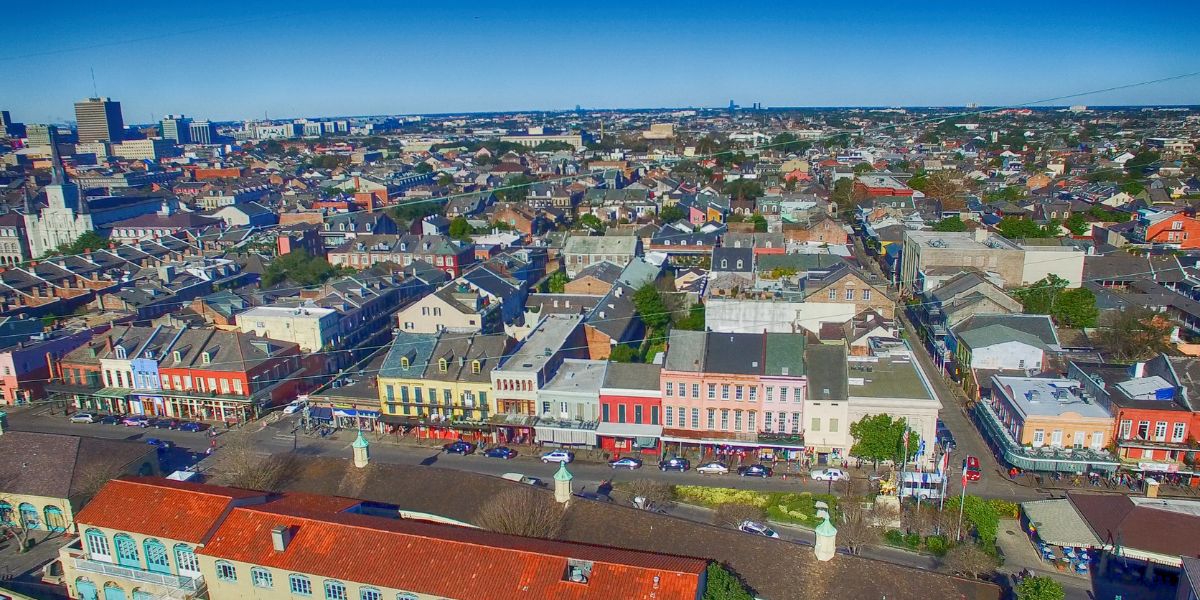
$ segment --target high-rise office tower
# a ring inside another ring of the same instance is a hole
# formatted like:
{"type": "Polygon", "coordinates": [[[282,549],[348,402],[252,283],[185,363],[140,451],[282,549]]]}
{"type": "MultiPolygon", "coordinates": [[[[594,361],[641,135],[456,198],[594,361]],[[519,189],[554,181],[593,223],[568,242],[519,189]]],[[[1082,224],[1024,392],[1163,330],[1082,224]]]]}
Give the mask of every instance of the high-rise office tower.
{"type": "Polygon", "coordinates": [[[206,120],[192,122],[190,125],[190,133],[191,143],[208,145],[216,143],[218,136],[215,125],[206,120]]]}
{"type": "Polygon", "coordinates": [[[109,141],[115,143],[123,142],[124,134],[124,125],[119,102],[103,97],[101,98],[89,98],[75,103],[78,138],[78,143],[84,143],[100,141],[109,141]]]}
{"type": "Polygon", "coordinates": [[[191,134],[190,127],[193,120],[182,115],[169,115],[161,120],[161,136],[163,139],[170,140],[178,144],[186,144],[191,143],[191,134]]]}
{"type": "Polygon", "coordinates": [[[11,116],[9,111],[5,110],[0,110],[0,129],[5,129],[12,124],[11,116]]]}
{"type": "Polygon", "coordinates": [[[37,147],[49,147],[57,143],[58,133],[56,125],[36,124],[29,124],[26,128],[27,145],[32,148],[37,147]]]}

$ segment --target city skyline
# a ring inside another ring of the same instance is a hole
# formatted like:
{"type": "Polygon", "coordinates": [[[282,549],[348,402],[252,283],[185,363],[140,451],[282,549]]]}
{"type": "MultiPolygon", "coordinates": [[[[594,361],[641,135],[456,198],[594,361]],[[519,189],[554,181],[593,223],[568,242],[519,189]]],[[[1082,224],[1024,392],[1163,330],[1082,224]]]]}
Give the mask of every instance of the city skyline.
{"type": "MultiPolygon", "coordinates": [[[[985,31],[968,7],[947,7],[923,14],[884,5],[837,7],[745,7],[734,15],[703,3],[663,7],[661,20],[620,7],[601,13],[570,5],[549,11],[521,8],[504,12],[492,6],[467,4],[452,13],[418,5],[404,10],[345,7],[322,11],[313,3],[247,6],[218,3],[171,20],[174,30],[124,11],[82,7],[57,18],[50,38],[60,42],[31,52],[15,37],[0,42],[0,62],[24,87],[4,101],[16,120],[32,123],[69,121],[74,101],[97,95],[119,100],[128,123],[148,123],[173,113],[214,120],[352,115],[493,112],[644,107],[720,107],[732,99],[746,106],[915,106],[1010,105],[1184,74],[1197,70],[1189,51],[1200,35],[1181,26],[1200,14],[1200,7],[1185,5],[1130,20],[1111,3],[1046,7],[1036,15],[1003,6],[989,12],[985,31]],[[254,36],[263,36],[251,54],[245,50],[254,36]]],[[[1189,78],[1081,97],[1063,104],[1112,105],[1194,104],[1200,96],[1200,78],[1189,78]]],[[[14,6],[15,22],[33,22],[33,13],[14,6]]]]}

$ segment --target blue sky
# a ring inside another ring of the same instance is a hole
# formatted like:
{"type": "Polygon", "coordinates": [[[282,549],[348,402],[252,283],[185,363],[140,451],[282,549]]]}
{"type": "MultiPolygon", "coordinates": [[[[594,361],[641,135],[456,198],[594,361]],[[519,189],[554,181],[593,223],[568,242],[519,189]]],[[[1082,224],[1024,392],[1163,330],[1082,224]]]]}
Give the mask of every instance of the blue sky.
{"type": "MultiPolygon", "coordinates": [[[[9,83],[0,90],[0,106],[25,123],[73,119],[72,102],[93,93],[89,69],[94,67],[99,93],[122,101],[126,123],[143,123],[171,112],[216,119],[505,110],[669,106],[717,106],[761,102],[767,106],[1015,104],[1200,70],[1200,2],[1158,3],[1151,10],[1113,2],[977,3],[955,2],[669,2],[396,2],[382,8],[356,2],[215,2],[141,4],[154,9],[134,10],[134,3],[70,3],[48,16],[42,4],[25,2],[6,7],[6,22],[19,24],[20,34],[0,37],[0,67],[9,83]]],[[[1200,76],[1188,79],[1073,99],[1060,104],[1200,103],[1200,76]]]]}

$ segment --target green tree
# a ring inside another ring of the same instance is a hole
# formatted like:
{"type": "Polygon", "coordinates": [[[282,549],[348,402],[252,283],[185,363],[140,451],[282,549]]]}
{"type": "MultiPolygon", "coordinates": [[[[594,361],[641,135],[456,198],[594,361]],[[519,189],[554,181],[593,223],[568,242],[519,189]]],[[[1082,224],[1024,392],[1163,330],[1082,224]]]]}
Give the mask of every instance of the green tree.
{"type": "Polygon", "coordinates": [[[855,441],[851,450],[853,456],[872,461],[877,469],[879,461],[892,461],[897,464],[906,459],[905,452],[905,432],[908,432],[907,452],[910,457],[918,450],[920,439],[918,434],[909,430],[905,418],[892,419],[888,414],[866,415],[850,426],[850,433],[855,441]]]}
{"type": "Polygon", "coordinates": [[[1064,600],[1065,592],[1061,584],[1047,576],[1025,577],[1016,587],[1016,600],[1064,600]]]}
{"type": "Polygon", "coordinates": [[[94,231],[86,231],[72,242],[59,245],[58,247],[45,253],[45,257],[64,255],[75,255],[90,251],[108,248],[113,242],[94,231]]]}
{"type": "Polygon", "coordinates": [[[1099,312],[1095,305],[1095,296],[1089,289],[1081,288],[1067,289],[1068,281],[1054,274],[1050,274],[1045,278],[1027,287],[1015,291],[1014,294],[1022,304],[1024,313],[1050,315],[1059,326],[1077,328],[1095,327],[1099,312]]]}
{"type": "Polygon", "coordinates": [[[1089,210],[1087,214],[1098,221],[1107,222],[1116,222],[1121,223],[1129,221],[1132,216],[1130,213],[1122,211],[1105,209],[1099,206],[1092,206],[1089,210]]]}
{"type": "Polygon", "coordinates": [[[546,290],[550,293],[565,293],[565,286],[570,280],[569,276],[564,271],[555,271],[546,279],[546,290]]]}
{"type": "Polygon", "coordinates": [[[1008,186],[996,191],[985,194],[985,201],[990,202],[1005,201],[1010,202],[1014,202],[1023,198],[1025,194],[1019,187],[1013,186],[1008,186]]]}
{"type": "Polygon", "coordinates": [[[416,173],[422,174],[427,173],[431,173],[433,170],[432,166],[425,162],[421,162],[416,165],[413,170],[416,173]]]}
{"type": "Polygon", "coordinates": [[[450,186],[454,184],[454,177],[447,173],[442,173],[437,177],[437,182],[439,186],[450,186]]]}
{"type": "Polygon", "coordinates": [[[968,229],[966,225],[959,216],[952,216],[943,219],[935,224],[932,229],[936,232],[964,232],[968,229]]]}
{"type": "Polygon", "coordinates": [[[859,175],[871,172],[875,169],[872,164],[865,162],[861,162],[854,165],[852,169],[855,175],[859,175]]]}
{"type": "Polygon", "coordinates": [[[1039,226],[1031,220],[1018,217],[1010,217],[1003,217],[997,227],[1002,236],[1009,239],[1028,239],[1052,237],[1048,228],[1039,226]]]}
{"type": "Polygon", "coordinates": [[[750,220],[754,225],[755,232],[767,232],[768,228],[768,224],[766,218],[761,214],[755,213],[751,216],[750,220]]]}
{"type": "Polygon", "coordinates": [[[837,205],[839,210],[844,211],[848,211],[854,204],[854,191],[853,180],[849,178],[843,178],[836,181],[831,194],[831,198],[837,205]]]}
{"type": "Polygon", "coordinates": [[[599,218],[593,214],[589,213],[586,213],[579,218],[578,222],[580,226],[601,233],[605,230],[606,224],[599,218]]]}
{"type": "Polygon", "coordinates": [[[609,357],[610,362],[627,363],[633,363],[640,362],[637,350],[632,346],[624,344],[620,344],[613,347],[609,357]]]}
{"type": "Polygon", "coordinates": [[[262,285],[268,287],[287,279],[303,286],[315,285],[323,282],[338,272],[324,258],[311,256],[304,250],[290,252],[271,261],[261,278],[262,285]]]}
{"type": "Polygon", "coordinates": [[[472,228],[465,217],[461,216],[456,216],[451,222],[449,228],[449,234],[451,238],[459,240],[469,240],[472,232],[472,228]]]}
{"type": "Polygon", "coordinates": [[[1132,176],[1137,176],[1144,175],[1157,170],[1157,166],[1160,161],[1160,155],[1156,151],[1145,150],[1135,154],[1135,156],[1125,163],[1125,170],[1132,176]]]}
{"type": "Polygon", "coordinates": [[[999,526],[999,514],[993,505],[986,500],[977,496],[967,495],[964,502],[963,497],[957,495],[946,499],[943,513],[950,514],[958,512],[960,503],[963,507],[963,514],[967,524],[973,529],[981,546],[986,549],[994,548],[999,526]]]}
{"type": "Polygon", "coordinates": [[[1074,213],[1064,222],[1064,226],[1074,235],[1084,235],[1089,231],[1090,227],[1089,223],[1086,218],[1082,213],[1074,213]]]}
{"type": "Polygon", "coordinates": [[[763,196],[763,190],[761,184],[755,180],[747,179],[736,179],[723,184],[722,192],[737,200],[752,200],[763,196]]]}
{"type": "Polygon", "coordinates": [[[703,600],[753,600],[754,598],[749,592],[746,587],[737,576],[718,563],[710,563],[707,570],[706,585],[703,600]]]}
{"type": "Polygon", "coordinates": [[[671,321],[671,316],[658,290],[653,283],[646,283],[634,294],[633,301],[636,310],[647,327],[652,330],[660,330],[666,327],[671,321]]]}
{"type": "Polygon", "coordinates": [[[688,316],[681,319],[673,325],[677,329],[699,331],[705,331],[705,308],[703,304],[695,304],[689,310],[688,316]]]}
{"type": "Polygon", "coordinates": [[[508,202],[517,202],[523,200],[528,194],[528,186],[537,180],[522,174],[510,177],[505,181],[502,187],[496,190],[497,195],[502,200],[508,202]]]}
{"type": "Polygon", "coordinates": [[[668,223],[688,218],[683,209],[677,205],[665,206],[660,212],[659,216],[662,222],[668,223]]]}
{"type": "Polygon", "coordinates": [[[575,146],[569,143],[560,141],[544,141],[533,148],[533,151],[540,152],[547,152],[564,151],[575,152],[575,146]]]}
{"type": "Polygon", "coordinates": [[[1144,185],[1139,181],[1127,181],[1120,186],[1120,190],[1133,196],[1140,194],[1145,191],[1144,185]]]}
{"type": "Polygon", "coordinates": [[[907,182],[907,184],[910,188],[923,192],[928,182],[928,175],[926,171],[922,170],[917,170],[907,182]]]}

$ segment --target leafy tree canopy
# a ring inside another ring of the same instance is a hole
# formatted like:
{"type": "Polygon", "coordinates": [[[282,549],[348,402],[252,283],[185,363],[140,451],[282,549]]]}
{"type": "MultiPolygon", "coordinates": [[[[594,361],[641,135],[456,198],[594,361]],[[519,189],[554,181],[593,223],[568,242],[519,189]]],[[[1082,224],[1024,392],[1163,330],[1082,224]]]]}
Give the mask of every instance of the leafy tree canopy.
{"type": "Polygon", "coordinates": [[[1016,587],[1016,600],[1064,600],[1065,592],[1061,584],[1047,576],[1025,577],[1016,587]]]}
{"type": "Polygon", "coordinates": [[[1081,288],[1067,289],[1068,281],[1054,274],[1050,274],[1045,278],[1013,293],[1021,301],[1025,313],[1050,315],[1057,324],[1064,327],[1078,328],[1095,326],[1099,313],[1095,305],[1095,296],[1089,289],[1081,288]]]}
{"type": "Polygon", "coordinates": [[[316,285],[323,282],[336,274],[337,270],[323,258],[310,255],[304,250],[290,252],[278,257],[269,264],[267,270],[262,274],[261,282],[263,286],[271,286],[284,280],[288,279],[302,286],[316,285]]]}
{"type": "Polygon", "coordinates": [[[881,461],[893,461],[898,464],[905,459],[905,432],[908,431],[907,453],[910,457],[917,452],[919,445],[919,436],[914,432],[909,431],[905,418],[892,419],[888,414],[866,415],[850,426],[850,433],[855,441],[850,453],[857,457],[871,461],[877,465],[881,461]]]}
{"type": "Polygon", "coordinates": [[[653,330],[660,330],[668,325],[671,320],[671,316],[658,290],[653,283],[646,283],[634,294],[633,303],[638,313],[647,327],[653,330]]]}
{"type": "Polygon", "coordinates": [[[937,232],[964,232],[968,229],[965,223],[957,216],[952,216],[941,220],[935,224],[932,229],[937,232]]]}
{"type": "Polygon", "coordinates": [[[665,206],[660,212],[659,217],[664,223],[668,223],[687,218],[687,216],[683,209],[677,205],[665,206]]]}
{"type": "Polygon", "coordinates": [[[718,563],[711,563],[707,570],[706,585],[703,600],[753,600],[753,597],[738,577],[718,563]]]}
{"type": "Polygon", "coordinates": [[[449,234],[451,238],[459,240],[468,240],[473,230],[465,217],[461,216],[456,216],[451,222],[449,228],[449,234]]]}

